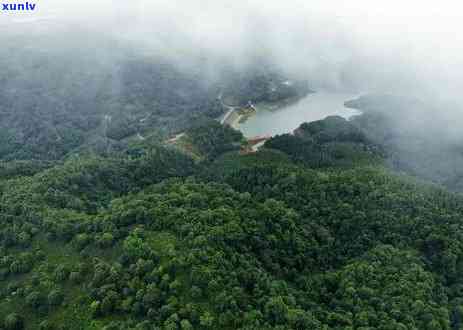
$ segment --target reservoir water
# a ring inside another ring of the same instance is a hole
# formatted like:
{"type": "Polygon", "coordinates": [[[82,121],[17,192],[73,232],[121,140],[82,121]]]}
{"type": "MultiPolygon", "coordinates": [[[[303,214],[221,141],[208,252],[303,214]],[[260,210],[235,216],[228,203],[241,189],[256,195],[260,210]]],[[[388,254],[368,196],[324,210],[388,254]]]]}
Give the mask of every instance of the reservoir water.
{"type": "Polygon", "coordinates": [[[258,107],[256,114],[243,123],[236,126],[247,137],[251,137],[265,135],[274,135],[288,133],[292,132],[304,122],[310,122],[326,118],[328,116],[336,115],[341,116],[347,119],[355,115],[362,114],[358,110],[346,108],[343,102],[357,98],[359,94],[337,93],[321,91],[316,93],[310,94],[296,103],[290,105],[273,111],[262,109],[258,107]]]}

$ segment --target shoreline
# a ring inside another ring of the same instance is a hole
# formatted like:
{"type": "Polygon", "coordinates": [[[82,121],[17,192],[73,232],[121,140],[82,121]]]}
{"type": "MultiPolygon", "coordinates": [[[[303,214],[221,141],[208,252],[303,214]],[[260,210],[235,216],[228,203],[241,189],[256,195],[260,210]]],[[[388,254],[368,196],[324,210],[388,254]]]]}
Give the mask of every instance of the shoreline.
{"type": "Polygon", "coordinates": [[[241,119],[244,116],[238,113],[239,110],[237,109],[233,109],[226,119],[221,123],[224,125],[228,125],[233,128],[239,130],[238,127],[241,119]]]}
{"type": "Polygon", "coordinates": [[[357,94],[342,93],[327,91],[318,91],[320,92],[310,94],[298,101],[294,99],[288,100],[273,105],[273,109],[279,109],[275,111],[268,111],[268,107],[258,107],[257,115],[251,118],[243,124],[239,126],[239,130],[246,136],[265,135],[270,134],[272,135],[290,133],[302,123],[321,120],[329,116],[339,116],[349,120],[358,115],[363,113],[356,109],[351,109],[344,106],[344,102],[352,100],[357,94]]]}
{"type": "Polygon", "coordinates": [[[297,96],[274,102],[260,102],[252,106],[253,110],[246,113],[239,113],[246,111],[249,107],[243,107],[231,106],[221,103],[230,110],[225,114],[226,118],[221,121],[222,124],[226,124],[235,129],[240,130],[239,126],[244,123],[250,118],[256,115],[258,111],[276,112],[286,107],[296,104],[303,99],[309,96],[309,95],[317,93],[316,91],[311,91],[305,94],[297,96]]]}

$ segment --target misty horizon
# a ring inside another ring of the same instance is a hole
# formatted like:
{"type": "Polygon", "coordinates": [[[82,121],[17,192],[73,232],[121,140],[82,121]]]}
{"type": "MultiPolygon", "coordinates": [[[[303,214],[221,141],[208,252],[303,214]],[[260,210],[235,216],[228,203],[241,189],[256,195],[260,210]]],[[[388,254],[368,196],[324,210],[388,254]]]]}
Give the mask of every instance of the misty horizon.
{"type": "Polygon", "coordinates": [[[198,61],[207,62],[212,72],[215,65],[225,63],[241,70],[257,59],[263,58],[290,74],[302,76],[310,80],[318,88],[329,88],[359,92],[370,92],[412,94],[420,98],[459,99],[459,90],[463,53],[459,47],[458,24],[457,7],[434,6],[421,4],[401,4],[397,1],[381,5],[360,1],[338,6],[329,1],[325,4],[308,4],[301,1],[289,1],[284,4],[274,1],[227,2],[205,1],[199,5],[190,1],[171,3],[164,1],[145,2],[107,1],[95,5],[84,1],[69,3],[42,0],[38,4],[40,9],[34,13],[1,15],[3,23],[8,22],[2,38],[16,37],[33,42],[35,38],[52,38],[53,42],[47,42],[46,47],[60,46],[60,38],[75,39],[75,47],[85,47],[86,38],[89,34],[121,43],[135,53],[139,52],[151,56],[161,56],[186,67],[197,65],[198,61]]]}

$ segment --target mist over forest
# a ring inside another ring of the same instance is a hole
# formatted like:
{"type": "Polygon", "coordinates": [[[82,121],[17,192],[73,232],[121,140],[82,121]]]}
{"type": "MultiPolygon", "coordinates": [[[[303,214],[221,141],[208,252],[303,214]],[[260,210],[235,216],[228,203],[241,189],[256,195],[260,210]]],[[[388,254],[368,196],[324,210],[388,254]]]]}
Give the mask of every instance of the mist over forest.
{"type": "Polygon", "coordinates": [[[0,12],[0,271],[0,330],[118,330],[166,330],[213,329],[268,330],[305,329],[336,330],[463,329],[463,100],[461,92],[463,69],[461,6],[457,2],[429,3],[418,1],[291,1],[133,0],[71,1],[39,0],[33,12],[0,12]]]}
{"type": "Polygon", "coordinates": [[[438,12],[434,7],[383,5],[373,10],[369,5],[337,6],[330,4],[309,5],[296,1],[283,5],[270,2],[204,2],[202,6],[189,2],[171,4],[165,1],[145,2],[107,1],[97,6],[84,2],[64,6],[55,1],[43,1],[40,12],[19,17],[10,14],[2,21],[8,29],[2,35],[1,65],[4,70],[1,81],[3,121],[1,154],[8,159],[20,158],[59,159],[87,144],[98,150],[119,149],[123,138],[157,127],[155,134],[167,135],[181,132],[191,122],[220,116],[223,111],[215,102],[219,93],[241,94],[241,102],[252,100],[253,89],[259,78],[306,81],[310,90],[342,91],[360,95],[388,95],[392,98],[381,97],[373,108],[381,107],[381,114],[389,116],[390,131],[402,130],[394,141],[377,141],[392,144],[392,148],[407,171],[456,189],[460,177],[461,155],[457,144],[461,143],[462,102],[459,90],[461,83],[461,59],[457,36],[453,37],[458,23],[451,6],[438,12]],[[418,143],[410,142],[408,137],[417,135],[418,143]],[[432,136],[433,143],[425,143],[426,137],[432,136]],[[430,163],[422,170],[423,161],[430,163]]]}

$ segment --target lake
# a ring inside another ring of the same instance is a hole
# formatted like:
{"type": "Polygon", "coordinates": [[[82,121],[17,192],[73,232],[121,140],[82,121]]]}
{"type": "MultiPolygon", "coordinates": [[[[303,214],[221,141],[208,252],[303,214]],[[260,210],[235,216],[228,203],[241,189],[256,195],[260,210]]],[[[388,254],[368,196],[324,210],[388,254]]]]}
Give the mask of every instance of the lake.
{"type": "Polygon", "coordinates": [[[258,107],[256,114],[243,123],[236,126],[247,137],[251,137],[263,135],[273,135],[289,133],[299,127],[301,123],[314,121],[322,119],[328,116],[336,115],[341,116],[347,119],[355,115],[362,114],[357,110],[344,107],[344,102],[356,98],[360,95],[356,94],[326,92],[325,91],[314,93],[309,95],[295,103],[277,110],[271,111],[263,109],[258,107]]]}

